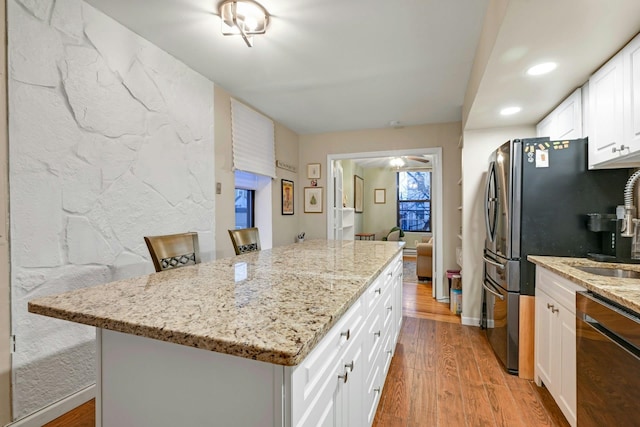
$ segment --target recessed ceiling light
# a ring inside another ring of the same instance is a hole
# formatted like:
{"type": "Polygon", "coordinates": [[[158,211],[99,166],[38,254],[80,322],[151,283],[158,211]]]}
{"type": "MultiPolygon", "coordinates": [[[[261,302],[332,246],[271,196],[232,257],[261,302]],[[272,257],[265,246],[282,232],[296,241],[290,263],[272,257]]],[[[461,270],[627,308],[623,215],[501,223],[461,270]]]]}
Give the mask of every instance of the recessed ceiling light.
{"type": "Polygon", "coordinates": [[[557,64],[553,62],[547,62],[545,63],[538,64],[534,66],[533,66],[527,70],[527,74],[533,76],[543,75],[552,71],[557,67],[557,64]]]}
{"type": "Polygon", "coordinates": [[[515,114],[521,111],[521,107],[513,106],[511,107],[503,108],[500,112],[500,114],[506,116],[515,114]]]}

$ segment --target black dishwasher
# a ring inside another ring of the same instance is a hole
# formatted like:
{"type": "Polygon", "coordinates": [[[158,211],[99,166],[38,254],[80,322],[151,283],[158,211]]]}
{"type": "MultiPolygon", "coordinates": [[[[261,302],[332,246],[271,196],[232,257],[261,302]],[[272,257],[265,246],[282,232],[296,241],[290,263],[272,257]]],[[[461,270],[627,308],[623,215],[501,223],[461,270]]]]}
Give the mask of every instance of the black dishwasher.
{"type": "Polygon", "coordinates": [[[640,426],[640,417],[637,409],[640,402],[640,317],[610,301],[592,293],[580,292],[576,295],[577,392],[577,422],[580,427],[627,426],[640,426]]]}

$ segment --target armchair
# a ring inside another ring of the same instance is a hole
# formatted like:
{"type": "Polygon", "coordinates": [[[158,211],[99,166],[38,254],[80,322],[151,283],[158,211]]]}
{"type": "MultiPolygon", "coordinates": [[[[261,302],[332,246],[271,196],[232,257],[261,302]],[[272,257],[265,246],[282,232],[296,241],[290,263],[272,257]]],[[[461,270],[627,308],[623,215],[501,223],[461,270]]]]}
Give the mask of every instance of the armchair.
{"type": "Polygon", "coordinates": [[[389,232],[386,237],[381,238],[384,241],[403,241],[404,233],[399,227],[393,227],[389,232]]]}
{"type": "Polygon", "coordinates": [[[416,269],[418,280],[430,280],[432,277],[432,263],[433,241],[433,237],[429,238],[423,236],[422,243],[417,243],[416,250],[417,257],[416,264],[416,269]]]}

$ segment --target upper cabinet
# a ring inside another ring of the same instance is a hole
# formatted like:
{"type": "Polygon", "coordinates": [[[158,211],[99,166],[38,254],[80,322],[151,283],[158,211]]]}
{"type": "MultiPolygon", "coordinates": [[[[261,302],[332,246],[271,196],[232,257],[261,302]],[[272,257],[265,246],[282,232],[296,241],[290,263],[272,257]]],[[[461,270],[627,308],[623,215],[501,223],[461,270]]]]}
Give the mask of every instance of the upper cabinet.
{"type": "Polygon", "coordinates": [[[542,137],[548,137],[553,140],[568,139],[574,139],[583,137],[582,112],[582,96],[581,89],[578,88],[546,117],[537,125],[537,136],[542,137]]]}
{"type": "Polygon", "coordinates": [[[602,168],[611,168],[634,167],[640,166],[640,35],[635,38],[591,77],[589,81],[589,168],[593,169],[602,168]]]}

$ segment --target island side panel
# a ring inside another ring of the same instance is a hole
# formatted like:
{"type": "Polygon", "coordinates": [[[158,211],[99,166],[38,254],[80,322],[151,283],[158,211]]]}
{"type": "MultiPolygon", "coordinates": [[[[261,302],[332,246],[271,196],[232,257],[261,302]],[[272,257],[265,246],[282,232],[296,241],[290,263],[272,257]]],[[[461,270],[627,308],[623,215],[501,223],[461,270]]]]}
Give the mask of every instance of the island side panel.
{"type": "Polygon", "coordinates": [[[225,425],[260,426],[283,426],[284,403],[282,395],[285,368],[281,366],[122,333],[101,329],[97,335],[99,343],[97,426],[111,427],[152,425],[156,427],[183,425],[194,426],[225,425]]]}

